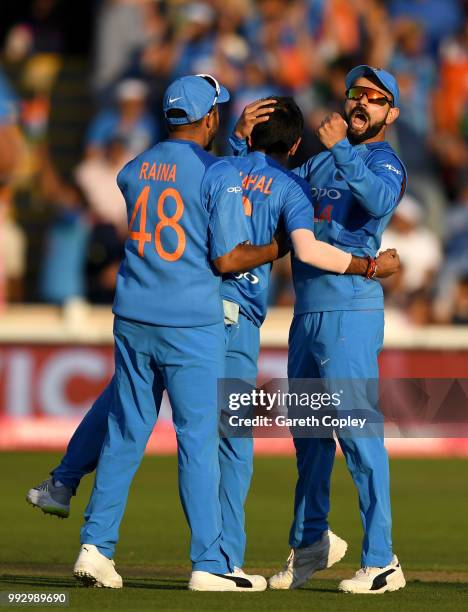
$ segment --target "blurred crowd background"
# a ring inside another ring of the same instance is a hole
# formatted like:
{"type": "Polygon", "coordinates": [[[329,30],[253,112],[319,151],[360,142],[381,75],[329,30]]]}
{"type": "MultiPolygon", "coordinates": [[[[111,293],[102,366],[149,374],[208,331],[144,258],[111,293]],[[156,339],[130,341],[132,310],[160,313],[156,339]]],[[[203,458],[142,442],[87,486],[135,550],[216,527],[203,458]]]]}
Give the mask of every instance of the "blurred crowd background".
{"type": "MultiPolygon", "coordinates": [[[[363,63],[384,67],[397,75],[401,91],[401,116],[388,138],[408,168],[409,188],[384,236],[384,247],[397,247],[403,263],[401,272],[386,283],[387,306],[404,326],[468,322],[468,0],[213,0],[202,2],[150,0],[2,0],[0,11],[0,283],[3,302],[36,302],[63,304],[75,299],[101,304],[111,303],[127,225],[122,197],[115,184],[115,176],[125,162],[166,135],[160,104],[166,85],[177,76],[192,73],[212,73],[232,92],[232,102],[222,108],[222,128],[216,141],[217,154],[230,154],[227,138],[244,106],[255,99],[279,93],[295,95],[307,121],[303,142],[292,164],[297,165],[322,149],[314,132],[326,113],[343,108],[345,75],[352,66],[363,63]]],[[[288,305],[294,301],[287,258],[274,268],[271,304],[288,305]]]]}

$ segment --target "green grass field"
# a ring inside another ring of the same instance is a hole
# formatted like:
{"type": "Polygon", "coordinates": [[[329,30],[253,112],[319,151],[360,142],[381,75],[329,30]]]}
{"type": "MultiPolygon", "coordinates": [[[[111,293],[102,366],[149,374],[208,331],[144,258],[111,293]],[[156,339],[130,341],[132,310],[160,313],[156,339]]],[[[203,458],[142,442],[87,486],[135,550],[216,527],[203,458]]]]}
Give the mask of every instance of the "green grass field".
{"type": "MultiPolygon", "coordinates": [[[[27,490],[42,480],[58,460],[58,455],[45,453],[0,454],[0,471],[2,475],[0,514],[0,591],[69,591],[71,609],[166,610],[307,610],[431,610],[468,610],[468,460],[393,460],[391,465],[394,524],[394,546],[407,576],[408,586],[402,591],[376,596],[347,595],[336,592],[337,581],[352,574],[358,568],[361,533],[355,491],[343,460],[337,460],[334,473],[331,520],[331,529],[349,541],[348,554],[340,564],[315,576],[305,588],[297,591],[247,594],[192,593],[185,590],[190,569],[188,558],[188,532],[177,497],[176,460],[172,457],[146,457],[133,485],[116,556],[117,568],[123,576],[125,588],[120,591],[82,588],[71,578],[71,571],[79,546],[79,529],[92,482],[91,477],[86,478],[73,502],[71,518],[63,521],[47,516],[27,505],[24,499],[27,490]]],[[[287,537],[291,515],[295,471],[294,458],[256,458],[254,480],[247,508],[248,542],[246,569],[270,575],[282,565],[288,553],[287,537]]]]}

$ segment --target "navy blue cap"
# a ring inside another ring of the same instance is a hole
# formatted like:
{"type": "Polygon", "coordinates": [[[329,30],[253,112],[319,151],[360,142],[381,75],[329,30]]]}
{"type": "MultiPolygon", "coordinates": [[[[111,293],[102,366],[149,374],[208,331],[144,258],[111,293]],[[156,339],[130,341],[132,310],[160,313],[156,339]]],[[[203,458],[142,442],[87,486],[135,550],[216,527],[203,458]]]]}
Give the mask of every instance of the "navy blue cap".
{"type": "Polygon", "coordinates": [[[215,104],[227,102],[231,97],[227,89],[218,83],[216,79],[210,75],[193,75],[181,77],[170,84],[165,93],[163,103],[163,110],[166,117],[166,121],[171,125],[182,125],[192,123],[200,119],[204,116],[212,109],[215,104]],[[178,109],[185,112],[185,116],[181,117],[168,117],[167,112],[173,109],[178,109]]]}
{"type": "Polygon", "coordinates": [[[393,96],[393,106],[397,107],[399,103],[399,90],[397,82],[394,76],[388,72],[382,69],[372,67],[368,65],[360,65],[353,68],[347,75],[345,79],[346,89],[349,89],[355,82],[358,78],[363,77],[374,76],[385,90],[387,90],[393,96]]]}

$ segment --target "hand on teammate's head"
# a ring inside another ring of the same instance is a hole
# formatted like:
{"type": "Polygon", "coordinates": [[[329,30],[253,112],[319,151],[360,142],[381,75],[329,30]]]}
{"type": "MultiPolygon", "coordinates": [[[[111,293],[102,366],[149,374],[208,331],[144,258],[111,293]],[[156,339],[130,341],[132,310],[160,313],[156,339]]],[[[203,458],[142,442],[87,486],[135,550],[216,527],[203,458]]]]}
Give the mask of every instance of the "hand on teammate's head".
{"type": "Polygon", "coordinates": [[[268,121],[270,115],[274,110],[275,99],[263,99],[253,102],[245,107],[242,114],[239,118],[235,127],[234,133],[237,138],[245,139],[249,137],[255,125],[268,121]]]}

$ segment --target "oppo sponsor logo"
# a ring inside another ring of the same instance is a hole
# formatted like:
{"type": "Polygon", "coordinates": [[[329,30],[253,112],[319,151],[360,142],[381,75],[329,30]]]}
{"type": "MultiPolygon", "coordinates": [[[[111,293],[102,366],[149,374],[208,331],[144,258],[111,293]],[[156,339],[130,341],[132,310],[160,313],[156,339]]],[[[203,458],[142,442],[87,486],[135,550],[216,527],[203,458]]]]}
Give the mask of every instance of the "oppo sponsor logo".
{"type": "Polygon", "coordinates": [[[342,195],[340,191],[336,189],[332,189],[320,188],[312,187],[311,192],[312,196],[318,201],[326,197],[332,200],[336,200],[340,199],[342,195]]]}
{"type": "Polygon", "coordinates": [[[243,279],[252,284],[257,284],[259,283],[259,279],[257,276],[250,272],[244,272],[246,273],[242,273],[234,275],[235,280],[241,280],[243,279]]]}

